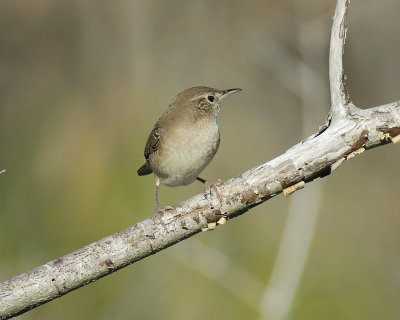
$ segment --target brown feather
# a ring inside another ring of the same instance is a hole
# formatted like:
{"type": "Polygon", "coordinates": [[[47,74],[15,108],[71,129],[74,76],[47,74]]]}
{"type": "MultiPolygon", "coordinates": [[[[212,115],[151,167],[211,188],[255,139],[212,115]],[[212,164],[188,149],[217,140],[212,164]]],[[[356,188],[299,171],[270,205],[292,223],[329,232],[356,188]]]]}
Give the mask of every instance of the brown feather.
{"type": "Polygon", "coordinates": [[[159,147],[160,133],[160,128],[158,122],[157,122],[150,134],[147,141],[144,152],[144,156],[146,160],[146,163],[139,168],[137,172],[139,176],[147,175],[152,173],[153,171],[149,164],[149,159],[150,155],[156,151],[159,147]]]}
{"type": "Polygon", "coordinates": [[[151,154],[158,150],[159,146],[160,134],[160,130],[159,123],[157,122],[150,134],[147,141],[144,152],[144,156],[146,160],[148,160],[151,154]]]}
{"type": "Polygon", "coordinates": [[[140,167],[137,171],[138,175],[141,176],[151,174],[153,172],[151,168],[148,164],[148,162],[145,163],[145,164],[140,167]]]}

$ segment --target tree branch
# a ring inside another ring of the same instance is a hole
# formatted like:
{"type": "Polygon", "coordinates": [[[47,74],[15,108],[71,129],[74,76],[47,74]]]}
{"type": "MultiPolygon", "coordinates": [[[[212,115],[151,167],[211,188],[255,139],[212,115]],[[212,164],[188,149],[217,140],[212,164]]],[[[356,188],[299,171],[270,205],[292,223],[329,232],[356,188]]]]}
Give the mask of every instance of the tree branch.
{"type": "Polygon", "coordinates": [[[217,186],[222,202],[212,195],[203,193],[189,199],[166,211],[163,217],[163,225],[157,220],[147,219],[131,227],[93,243],[85,247],[11,279],[0,284],[0,319],[6,319],[25,312],[37,306],[50,301],[168,247],[201,231],[212,229],[219,225],[282,192],[287,196],[314,179],[328,175],[345,161],[368,149],[392,142],[396,143],[400,142],[400,101],[365,110],[359,109],[349,102],[345,93],[341,58],[345,36],[344,22],[348,3],[344,0],[338,0],[332,31],[330,58],[330,74],[332,101],[332,120],[322,129],[293,147],[277,158],[250,170],[217,186]]]}
{"type": "Polygon", "coordinates": [[[333,118],[337,118],[344,117],[347,113],[348,95],[345,86],[345,77],[343,71],[343,64],[342,60],[347,33],[346,20],[347,11],[350,0],[338,1],[335,12],[331,33],[329,64],[330,92],[331,90],[331,114],[333,118]]]}

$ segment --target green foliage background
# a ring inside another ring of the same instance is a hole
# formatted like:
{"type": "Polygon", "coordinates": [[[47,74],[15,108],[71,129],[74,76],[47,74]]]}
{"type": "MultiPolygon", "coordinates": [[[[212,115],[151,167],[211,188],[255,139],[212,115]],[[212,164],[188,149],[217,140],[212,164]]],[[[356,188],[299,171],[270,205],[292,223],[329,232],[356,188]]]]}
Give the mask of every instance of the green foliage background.
{"type": "MultiPolygon", "coordinates": [[[[40,0],[36,1],[4,0],[0,2],[0,168],[8,171],[0,176],[0,282],[138,222],[152,214],[154,191],[153,178],[136,176],[136,169],[142,164],[144,143],[154,123],[176,93],[191,86],[204,85],[220,88],[240,87],[245,90],[226,101],[220,113],[221,147],[216,157],[202,176],[208,180],[227,179],[275,157],[316,130],[324,122],[330,103],[328,94],[307,135],[301,134],[302,107],[295,92],[301,80],[295,67],[286,79],[280,66],[291,66],[302,60],[299,37],[300,29],[312,56],[306,63],[322,80],[316,90],[327,90],[329,37],[335,1],[308,0],[294,1],[170,1],[40,0]]],[[[293,308],[292,319],[400,319],[400,251],[399,146],[389,145],[365,153],[346,163],[324,181],[319,220],[307,264],[293,308]]],[[[204,233],[23,315],[19,319],[253,319],[259,317],[258,300],[251,306],[241,298],[242,284],[231,291],[193,266],[185,255],[199,242],[229,258],[231,264],[250,273],[262,287],[267,285],[277,253],[290,199],[279,196],[213,232],[204,233]]],[[[352,1],[348,19],[349,30],[345,53],[345,66],[351,98],[361,108],[399,100],[400,3],[395,0],[373,1],[352,1]]],[[[199,183],[186,187],[161,189],[161,204],[172,205],[204,190],[199,183]]],[[[235,285],[236,278],[222,279],[235,285]]],[[[225,266],[229,276],[230,264],[225,266]]]]}

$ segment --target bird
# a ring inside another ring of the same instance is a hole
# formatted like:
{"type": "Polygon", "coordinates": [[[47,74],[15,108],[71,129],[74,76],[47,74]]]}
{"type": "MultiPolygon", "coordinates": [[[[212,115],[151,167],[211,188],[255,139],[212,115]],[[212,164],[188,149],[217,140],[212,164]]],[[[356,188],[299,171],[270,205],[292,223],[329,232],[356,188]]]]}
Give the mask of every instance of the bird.
{"type": "Polygon", "coordinates": [[[222,100],[231,94],[243,90],[239,88],[220,90],[204,86],[197,86],[185,90],[176,95],[170,102],[166,110],[157,121],[148,137],[144,150],[145,163],[137,171],[139,176],[154,173],[155,183],[155,196],[154,215],[160,218],[162,213],[159,206],[159,190],[160,184],[171,187],[187,185],[197,180],[210,187],[207,181],[198,176],[215,156],[220,144],[220,131],[217,122],[222,100]]]}

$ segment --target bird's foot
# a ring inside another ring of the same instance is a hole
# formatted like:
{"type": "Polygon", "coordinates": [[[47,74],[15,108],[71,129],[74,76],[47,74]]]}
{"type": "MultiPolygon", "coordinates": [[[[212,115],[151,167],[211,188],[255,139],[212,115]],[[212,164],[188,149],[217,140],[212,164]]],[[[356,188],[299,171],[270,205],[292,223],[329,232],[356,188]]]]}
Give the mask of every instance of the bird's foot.
{"type": "Polygon", "coordinates": [[[217,199],[218,199],[220,207],[222,207],[222,197],[219,192],[217,188],[217,186],[222,184],[222,180],[218,179],[213,183],[211,183],[199,177],[196,178],[196,179],[205,185],[205,193],[207,198],[208,193],[211,197],[212,196],[212,192],[213,190],[215,194],[217,199]]]}
{"type": "Polygon", "coordinates": [[[154,213],[152,218],[154,223],[158,222],[157,221],[157,219],[164,228],[165,228],[165,225],[162,219],[162,215],[163,215],[165,211],[163,210],[156,204],[155,208],[154,209],[154,213]]]}
{"type": "Polygon", "coordinates": [[[206,181],[205,184],[206,192],[210,194],[210,196],[212,195],[212,191],[214,191],[214,192],[220,203],[221,203],[222,199],[222,198],[216,186],[220,184],[220,182],[211,183],[206,181]]]}
{"type": "Polygon", "coordinates": [[[153,216],[152,218],[155,223],[158,222],[155,220],[158,220],[163,227],[164,227],[167,231],[165,223],[163,221],[163,215],[164,215],[166,211],[172,210],[175,208],[170,206],[165,206],[164,208],[160,208],[157,206],[156,205],[153,216]]]}
{"type": "Polygon", "coordinates": [[[160,209],[156,210],[158,211],[155,211],[152,217],[152,219],[154,223],[154,224],[158,224],[158,222],[167,230],[165,225],[162,219],[162,214],[163,216],[164,211],[160,209]]]}

